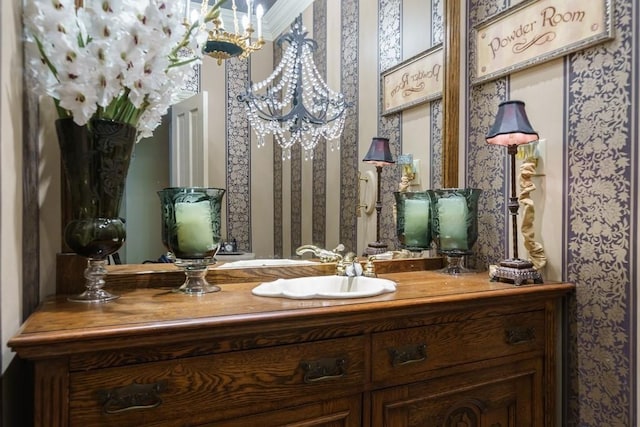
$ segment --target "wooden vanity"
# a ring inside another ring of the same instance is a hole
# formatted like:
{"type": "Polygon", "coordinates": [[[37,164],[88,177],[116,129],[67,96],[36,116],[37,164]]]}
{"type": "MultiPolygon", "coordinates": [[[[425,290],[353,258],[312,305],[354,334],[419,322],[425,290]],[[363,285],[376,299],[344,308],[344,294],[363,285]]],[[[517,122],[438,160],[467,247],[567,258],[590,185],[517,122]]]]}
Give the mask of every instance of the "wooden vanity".
{"type": "Polygon", "coordinates": [[[573,290],[573,285],[560,283],[519,286],[490,282],[486,272],[460,278],[428,271],[413,271],[380,275],[397,282],[397,292],[369,298],[336,300],[295,300],[252,296],[251,290],[259,282],[221,283],[222,291],[197,298],[174,293],[168,288],[121,289],[119,300],[100,305],[73,304],[60,297],[44,302],[8,344],[20,357],[33,361],[35,384],[34,416],[36,426],[218,426],[458,426],[554,426],[556,413],[558,314],[561,298],[573,290]]]}

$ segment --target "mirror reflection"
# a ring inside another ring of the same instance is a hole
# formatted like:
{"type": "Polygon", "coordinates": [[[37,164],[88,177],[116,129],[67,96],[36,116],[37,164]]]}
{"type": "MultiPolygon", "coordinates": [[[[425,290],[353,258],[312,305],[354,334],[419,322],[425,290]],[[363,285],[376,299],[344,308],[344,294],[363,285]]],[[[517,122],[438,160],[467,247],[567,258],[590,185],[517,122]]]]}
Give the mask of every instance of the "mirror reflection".
{"type": "Polygon", "coordinates": [[[411,191],[420,191],[441,186],[443,110],[441,97],[383,117],[380,112],[381,85],[380,73],[442,42],[443,26],[443,1],[402,0],[379,11],[361,3],[324,0],[306,2],[279,0],[273,5],[266,1],[263,22],[266,45],[246,60],[233,59],[218,63],[206,57],[199,71],[199,93],[174,106],[152,137],[137,144],[129,173],[123,210],[128,236],[119,256],[124,264],[158,260],[164,252],[160,232],[160,203],[157,192],[168,185],[221,187],[227,191],[222,209],[222,236],[234,255],[224,261],[254,257],[259,259],[296,258],[295,248],[312,243],[324,248],[333,248],[342,242],[347,250],[360,254],[376,238],[375,167],[361,161],[375,136],[389,138],[392,154],[396,160],[411,159],[408,164],[397,163],[383,171],[381,179],[381,237],[391,250],[398,247],[394,215],[394,192],[403,184],[411,191]],[[316,66],[329,87],[340,91],[352,105],[347,111],[342,136],[338,140],[321,142],[313,153],[313,160],[306,160],[299,145],[292,147],[290,159],[283,160],[282,150],[267,137],[264,146],[258,147],[258,139],[250,127],[243,105],[236,97],[246,90],[247,83],[266,80],[282,59],[283,49],[274,42],[278,35],[287,31],[299,12],[308,34],[319,46],[313,57],[316,66]],[[185,123],[181,114],[200,115],[200,124],[190,132],[188,142],[176,138],[177,129],[185,123]],[[411,169],[412,181],[402,182],[403,172],[411,169]],[[279,3],[287,3],[288,16],[282,12],[279,3]],[[293,11],[292,3],[303,10],[293,11]]]}

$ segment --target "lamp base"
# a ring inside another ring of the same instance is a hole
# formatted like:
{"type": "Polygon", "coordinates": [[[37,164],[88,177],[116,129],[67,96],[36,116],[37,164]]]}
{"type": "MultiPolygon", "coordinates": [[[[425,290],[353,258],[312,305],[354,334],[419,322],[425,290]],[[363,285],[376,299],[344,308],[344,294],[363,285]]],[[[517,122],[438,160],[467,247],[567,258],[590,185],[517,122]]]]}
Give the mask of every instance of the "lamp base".
{"type": "Polygon", "coordinates": [[[364,256],[369,256],[381,254],[385,252],[387,252],[388,245],[384,243],[376,241],[377,242],[372,242],[368,244],[364,251],[364,256]]]}
{"type": "Polygon", "coordinates": [[[491,281],[496,281],[515,284],[517,286],[524,284],[531,281],[535,284],[543,284],[543,279],[539,271],[536,270],[531,262],[526,260],[512,258],[512,259],[502,260],[492,273],[491,271],[491,281]]]}

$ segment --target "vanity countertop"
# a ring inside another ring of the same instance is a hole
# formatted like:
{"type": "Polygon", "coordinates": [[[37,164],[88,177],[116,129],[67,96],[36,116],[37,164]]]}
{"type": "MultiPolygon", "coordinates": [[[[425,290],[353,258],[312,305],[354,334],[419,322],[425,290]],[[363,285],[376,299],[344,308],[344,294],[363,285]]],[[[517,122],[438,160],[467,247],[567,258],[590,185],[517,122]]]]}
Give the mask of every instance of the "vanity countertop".
{"type": "Polygon", "coordinates": [[[452,305],[473,307],[495,303],[504,306],[511,301],[538,300],[566,294],[573,289],[573,285],[562,283],[515,286],[511,284],[490,281],[486,272],[469,275],[451,276],[432,271],[412,271],[378,275],[397,282],[396,292],[360,299],[327,299],[297,300],[254,296],[250,290],[260,282],[221,284],[221,292],[194,297],[172,292],[172,288],[153,288],[121,289],[117,300],[102,304],[88,304],[68,302],[63,296],[52,297],[42,303],[23,325],[18,334],[7,344],[22,357],[34,359],[82,351],[84,347],[92,350],[152,344],[158,333],[177,342],[208,337],[223,336],[233,330],[235,334],[287,328],[298,328],[337,325],[353,320],[405,317],[414,313],[427,311],[433,313],[450,309],[452,305]]]}

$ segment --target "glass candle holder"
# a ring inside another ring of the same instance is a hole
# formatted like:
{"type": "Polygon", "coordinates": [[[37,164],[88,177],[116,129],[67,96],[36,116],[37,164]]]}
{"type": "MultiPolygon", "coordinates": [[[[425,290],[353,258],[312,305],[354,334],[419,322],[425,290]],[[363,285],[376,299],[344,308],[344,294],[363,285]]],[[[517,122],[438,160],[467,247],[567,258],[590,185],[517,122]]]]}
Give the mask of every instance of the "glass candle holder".
{"type": "Polygon", "coordinates": [[[427,192],[394,192],[396,204],[396,228],[397,236],[402,247],[403,248],[413,252],[420,252],[424,250],[430,249],[432,238],[431,234],[430,207],[430,200],[427,192]]]}
{"type": "Polygon", "coordinates": [[[427,190],[431,204],[432,226],[432,232],[438,253],[446,256],[446,267],[440,271],[449,274],[462,274],[474,271],[463,267],[463,257],[472,254],[472,248],[478,238],[478,201],[482,190],[467,188],[457,188],[455,189],[445,189],[427,190]]]}
{"type": "Polygon", "coordinates": [[[208,266],[215,264],[215,256],[219,249],[221,241],[221,208],[222,200],[225,190],[216,188],[183,187],[166,188],[158,192],[160,199],[162,211],[162,230],[163,241],[171,253],[176,265],[185,271],[186,281],[176,290],[189,295],[199,295],[219,291],[220,288],[207,282],[206,277],[208,266]]]}

